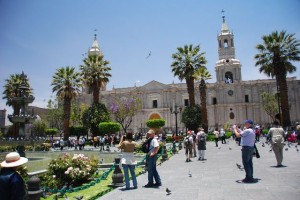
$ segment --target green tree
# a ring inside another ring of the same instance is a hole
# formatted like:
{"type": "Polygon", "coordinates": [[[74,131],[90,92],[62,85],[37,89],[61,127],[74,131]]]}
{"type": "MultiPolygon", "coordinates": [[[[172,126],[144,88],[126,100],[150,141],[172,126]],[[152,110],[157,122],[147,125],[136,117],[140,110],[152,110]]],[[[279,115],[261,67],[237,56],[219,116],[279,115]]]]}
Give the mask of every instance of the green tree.
{"type": "Polygon", "coordinates": [[[74,136],[78,136],[77,137],[79,140],[80,136],[82,136],[88,133],[88,129],[86,127],[80,126],[71,126],[70,129],[70,134],[74,136]]]}
{"type": "Polygon", "coordinates": [[[186,80],[187,90],[188,90],[190,106],[192,107],[195,106],[195,102],[194,81],[194,74],[197,69],[204,67],[207,62],[205,57],[204,56],[205,52],[201,53],[200,50],[200,46],[193,47],[193,45],[186,45],[183,47],[184,48],[180,47],[177,48],[178,52],[173,54],[172,53],[173,62],[171,65],[172,71],[174,75],[174,76],[178,76],[179,80],[186,80]]]}
{"type": "Polygon", "coordinates": [[[132,97],[128,98],[115,98],[111,103],[109,109],[115,120],[116,121],[121,124],[123,130],[126,134],[127,127],[128,129],[131,124],[134,116],[137,112],[141,111],[142,108],[140,99],[135,97],[132,97]]]}
{"type": "Polygon", "coordinates": [[[184,123],[187,129],[188,128],[190,130],[194,130],[196,132],[201,123],[201,109],[199,105],[197,103],[195,106],[191,107],[185,107],[182,113],[182,123],[184,123]]]}
{"type": "Polygon", "coordinates": [[[156,133],[156,130],[160,129],[161,127],[165,126],[165,120],[163,119],[149,119],[151,120],[147,120],[146,123],[147,127],[148,127],[155,130],[156,133]]]}
{"type": "Polygon", "coordinates": [[[261,95],[262,100],[262,104],[264,109],[269,116],[271,117],[273,123],[276,119],[276,114],[277,114],[279,110],[278,105],[278,99],[276,94],[269,93],[265,92],[264,91],[261,95]]]}
{"type": "Polygon", "coordinates": [[[45,121],[41,120],[36,120],[32,125],[32,134],[36,136],[41,136],[45,135],[45,131],[47,128],[47,123],[45,121]]]}
{"type": "Polygon", "coordinates": [[[85,110],[88,109],[89,106],[87,104],[81,103],[83,104],[78,104],[74,101],[72,101],[71,118],[72,124],[75,126],[82,125],[82,116],[85,110]]]}
{"type": "Polygon", "coordinates": [[[259,52],[260,53],[255,55],[256,62],[255,66],[260,66],[259,71],[269,76],[274,77],[275,75],[280,99],[280,107],[282,115],[281,122],[284,128],[291,125],[290,118],[289,106],[288,101],[288,94],[287,81],[286,79],[287,73],[292,73],[296,71],[296,67],[291,63],[294,61],[300,61],[300,51],[299,47],[300,45],[300,41],[293,36],[296,34],[287,34],[285,30],[280,32],[275,31],[268,35],[262,36],[263,44],[258,44],[256,47],[259,52]]]}
{"type": "Polygon", "coordinates": [[[63,128],[64,134],[64,139],[68,139],[70,130],[69,129],[70,120],[71,106],[71,101],[79,94],[80,90],[82,87],[82,82],[81,84],[82,79],[80,73],[75,71],[75,69],[76,68],[67,66],[66,68],[61,68],[57,69],[52,81],[51,86],[53,86],[52,91],[52,92],[56,92],[56,96],[57,96],[62,99],[63,103],[64,119],[64,124],[63,128]]]}
{"type": "Polygon", "coordinates": [[[100,134],[98,127],[99,123],[102,122],[106,122],[110,121],[110,118],[109,113],[105,105],[101,103],[93,103],[88,109],[83,112],[82,121],[83,126],[91,130],[93,135],[95,136],[99,136],[100,134]]]}
{"type": "Polygon", "coordinates": [[[207,87],[205,82],[213,77],[211,75],[207,69],[203,67],[204,68],[200,68],[195,71],[194,76],[195,80],[199,80],[200,81],[199,85],[199,89],[201,106],[201,111],[202,127],[207,134],[208,130],[208,119],[206,101],[206,91],[207,87]]]}
{"type": "Polygon", "coordinates": [[[89,89],[93,94],[93,103],[99,103],[99,96],[101,87],[105,86],[105,84],[109,82],[109,78],[112,75],[108,72],[112,69],[108,66],[110,61],[104,60],[104,55],[101,53],[97,55],[90,55],[86,58],[83,60],[84,64],[85,65],[80,66],[80,68],[83,74],[84,80],[89,89]]]}
{"type": "Polygon", "coordinates": [[[120,131],[121,127],[119,123],[113,122],[102,122],[100,123],[99,124],[99,131],[103,134],[101,135],[108,133],[108,134],[117,133],[115,132],[120,131]]]}
{"type": "Polygon", "coordinates": [[[49,99],[48,102],[47,107],[48,111],[46,117],[46,121],[47,119],[50,128],[57,128],[58,130],[62,130],[63,128],[63,120],[64,118],[63,105],[61,100],[59,100],[59,97],[54,98],[56,99],[49,99]]]}

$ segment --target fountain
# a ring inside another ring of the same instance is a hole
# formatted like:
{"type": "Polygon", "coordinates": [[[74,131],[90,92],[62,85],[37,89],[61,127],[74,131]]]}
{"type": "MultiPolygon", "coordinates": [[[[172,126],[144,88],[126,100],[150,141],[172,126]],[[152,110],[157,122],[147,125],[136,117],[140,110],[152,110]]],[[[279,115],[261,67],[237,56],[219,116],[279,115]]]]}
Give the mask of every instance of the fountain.
{"type": "MultiPolygon", "coordinates": [[[[34,121],[37,117],[32,111],[31,115],[26,112],[26,108],[28,104],[33,102],[35,98],[34,97],[34,96],[30,94],[30,88],[27,82],[27,85],[26,83],[27,75],[25,75],[23,71],[20,77],[21,79],[21,84],[17,90],[16,95],[10,99],[14,111],[12,115],[8,115],[8,118],[13,125],[14,127],[14,137],[15,139],[19,139],[20,137],[25,138],[25,124],[33,123],[34,121]]],[[[24,149],[25,142],[22,142],[22,140],[18,140],[17,143],[17,150],[20,155],[25,157],[25,151],[24,153],[25,147],[24,149]]]]}

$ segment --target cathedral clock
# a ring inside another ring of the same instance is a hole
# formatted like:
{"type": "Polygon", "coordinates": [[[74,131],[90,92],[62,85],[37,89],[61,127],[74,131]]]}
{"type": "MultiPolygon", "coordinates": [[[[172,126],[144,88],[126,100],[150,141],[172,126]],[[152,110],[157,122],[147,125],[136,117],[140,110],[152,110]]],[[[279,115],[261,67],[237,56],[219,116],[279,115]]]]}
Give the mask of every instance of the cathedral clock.
{"type": "Polygon", "coordinates": [[[232,96],[233,95],[233,91],[231,90],[229,90],[228,93],[228,95],[232,96]]]}

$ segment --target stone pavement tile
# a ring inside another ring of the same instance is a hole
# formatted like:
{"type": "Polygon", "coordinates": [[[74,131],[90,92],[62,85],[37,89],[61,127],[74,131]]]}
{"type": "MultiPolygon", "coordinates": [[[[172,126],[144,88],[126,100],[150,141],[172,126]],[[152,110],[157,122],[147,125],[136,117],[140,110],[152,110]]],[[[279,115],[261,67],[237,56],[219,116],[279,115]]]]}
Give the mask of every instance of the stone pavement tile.
{"type": "Polygon", "coordinates": [[[277,168],[271,167],[276,161],[275,157],[273,152],[269,153],[269,148],[258,146],[261,157],[260,159],[253,158],[254,166],[254,177],[259,179],[257,183],[247,184],[237,182],[245,177],[245,172],[237,168],[236,163],[241,164],[241,147],[232,142],[223,145],[219,144],[220,148],[215,148],[213,142],[207,142],[206,161],[198,161],[197,158],[192,158],[192,162],[186,164],[185,159],[184,150],[179,151],[179,153],[171,157],[168,161],[157,167],[162,180],[163,186],[158,188],[142,188],[147,182],[147,173],[138,177],[138,190],[122,191],[117,189],[98,199],[109,200],[120,199],[124,200],[157,199],[164,199],[181,200],[188,199],[192,200],[196,199],[219,200],[256,200],[263,199],[270,200],[272,199],[299,200],[300,193],[299,189],[300,181],[299,167],[300,163],[300,154],[292,151],[284,152],[284,164],[288,166],[285,168],[277,168]],[[165,191],[167,186],[172,191],[172,195],[167,195],[165,191]],[[192,177],[187,176],[190,170],[192,177]]]}
{"type": "Polygon", "coordinates": [[[267,189],[272,195],[276,197],[276,199],[296,200],[299,200],[300,198],[300,189],[296,190],[293,188],[289,186],[270,186],[272,187],[268,187],[267,189]]]}

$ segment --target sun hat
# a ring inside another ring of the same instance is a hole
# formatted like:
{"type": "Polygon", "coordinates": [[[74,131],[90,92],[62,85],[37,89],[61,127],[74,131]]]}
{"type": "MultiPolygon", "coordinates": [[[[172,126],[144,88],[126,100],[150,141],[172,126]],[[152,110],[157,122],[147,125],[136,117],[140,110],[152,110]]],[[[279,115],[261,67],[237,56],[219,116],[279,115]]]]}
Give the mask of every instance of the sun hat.
{"type": "Polygon", "coordinates": [[[246,123],[253,124],[253,121],[249,119],[247,120],[245,120],[245,125],[246,123]]]}
{"type": "Polygon", "coordinates": [[[24,157],[20,157],[19,153],[15,152],[11,152],[6,155],[5,162],[4,160],[1,164],[1,167],[8,168],[12,167],[16,167],[24,164],[28,162],[28,159],[24,157]]]}

